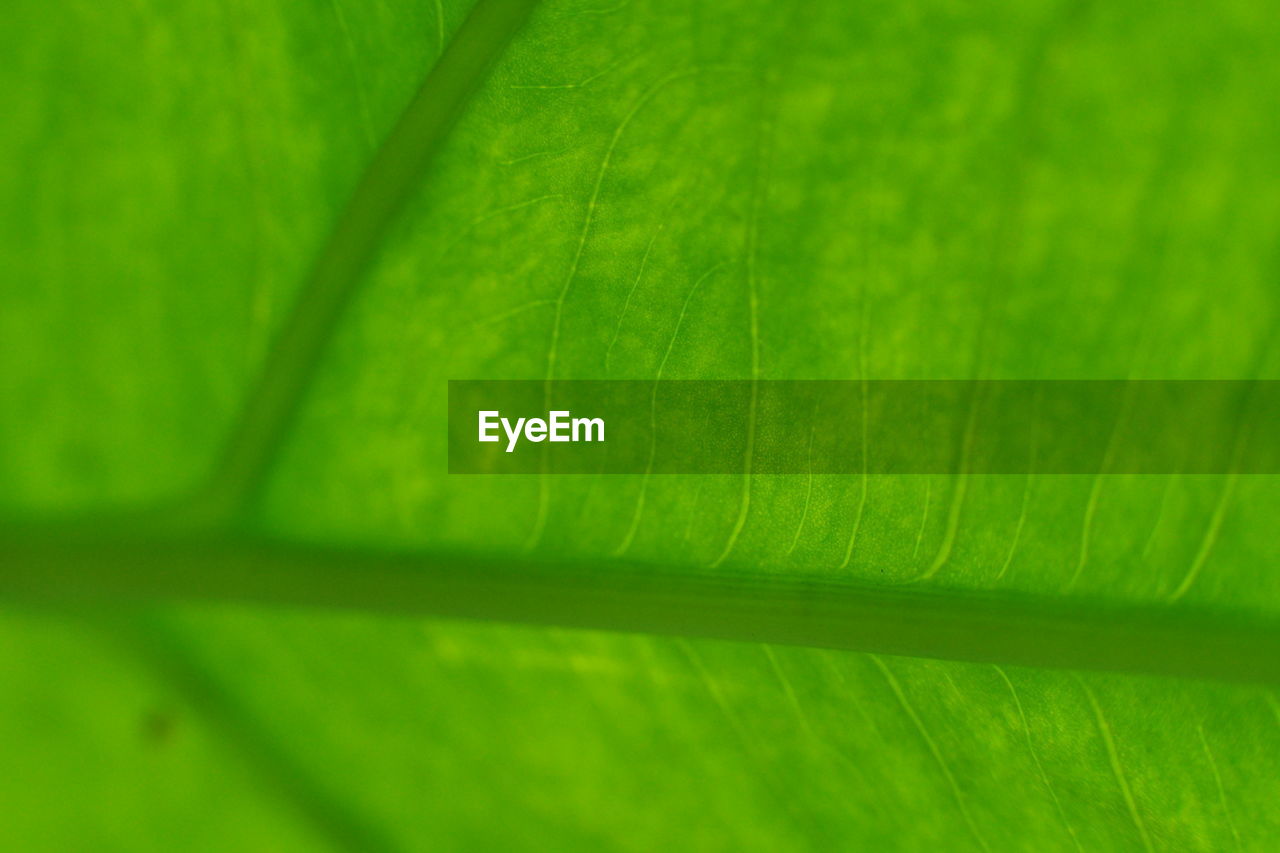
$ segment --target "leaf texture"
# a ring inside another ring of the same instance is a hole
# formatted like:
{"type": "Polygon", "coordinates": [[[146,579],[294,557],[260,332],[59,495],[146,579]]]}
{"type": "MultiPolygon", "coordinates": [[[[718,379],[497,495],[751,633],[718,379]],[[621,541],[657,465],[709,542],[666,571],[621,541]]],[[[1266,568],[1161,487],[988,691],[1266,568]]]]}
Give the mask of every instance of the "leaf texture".
{"type": "MultiPolygon", "coordinates": [[[[3,611],[2,840],[16,849],[776,849],[1173,850],[1269,849],[1279,832],[1280,702],[1272,685],[1063,670],[1035,657],[1035,621],[988,661],[953,661],[782,645],[779,634],[707,640],[712,607],[654,636],[605,618],[539,619],[540,589],[611,583],[632,573],[731,590],[825,586],[969,602],[982,598],[1061,609],[1087,627],[1124,611],[1192,632],[1202,619],[1261,626],[1242,649],[1270,648],[1280,607],[1275,479],[1263,476],[759,476],[683,477],[451,477],[445,473],[446,380],[464,378],[701,379],[1278,378],[1275,236],[1279,231],[1276,17],[1254,0],[1216,6],[1064,3],[981,5],[547,0],[487,64],[430,144],[410,145],[415,168],[378,172],[418,104],[432,108],[479,17],[516,27],[520,2],[135,3],[127,10],[16,0],[2,14],[0,80],[8,84],[0,304],[0,498],[5,586],[58,576],[145,602],[142,608],[32,605],[19,596],[3,611]],[[523,625],[422,619],[435,608],[297,608],[348,582],[376,600],[381,576],[361,568],[386,557],[428,573],[451,561],[532,577],[523,625]],[[334,278],[343,297],[324,324],[305,321],[344,233],[366,227],[362,257],[334,278]],[[307,555],[270,595],[234,595],[236,571],[271,586],[267,546],[307,555]],[[115,541],[79,519],[107,521],[155,575],[116,571],[115,541]],[[366,216],[370,188],[397,197],[380,217],[366,216]],[[249,544],[221,566],[200,559],[228,542],[249,544]],[[276,375],[287,391],[256,404],[276,375]]],[[[1115,656],[1081,628],[1098,661],[1115,656]]]]}

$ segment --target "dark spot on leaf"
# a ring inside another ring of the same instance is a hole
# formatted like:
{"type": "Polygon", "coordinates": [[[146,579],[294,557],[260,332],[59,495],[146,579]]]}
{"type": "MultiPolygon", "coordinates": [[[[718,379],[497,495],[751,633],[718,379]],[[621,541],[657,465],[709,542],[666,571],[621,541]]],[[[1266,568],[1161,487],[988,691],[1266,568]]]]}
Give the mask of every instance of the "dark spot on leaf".
{"type": "Polygon", "coordinates": [[[157,747],[167,746],[173,739],[176,733],[178,721],[177,715],[170,710],[153,708],[144,713],[141,720],[140,728],[143,739],[147,744],[157,747]]]}

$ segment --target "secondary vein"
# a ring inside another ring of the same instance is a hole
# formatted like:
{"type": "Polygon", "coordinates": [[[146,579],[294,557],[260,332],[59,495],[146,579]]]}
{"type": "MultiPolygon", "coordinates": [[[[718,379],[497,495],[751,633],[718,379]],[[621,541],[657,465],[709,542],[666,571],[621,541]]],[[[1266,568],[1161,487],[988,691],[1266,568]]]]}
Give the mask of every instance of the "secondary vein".
{"type": "Polygon", "coordinates": [[[209,482],[184,509],[195,520],[210,525],[225,522],[244,509],[258,490],[292,424],[324,350],[359,281],[375,257],[384,238],[490,66],[527,19],[538,0],[479,0],[419,89],[399,121],[374,156],[317,257],[290,316],[286,320],[209,482]]]}

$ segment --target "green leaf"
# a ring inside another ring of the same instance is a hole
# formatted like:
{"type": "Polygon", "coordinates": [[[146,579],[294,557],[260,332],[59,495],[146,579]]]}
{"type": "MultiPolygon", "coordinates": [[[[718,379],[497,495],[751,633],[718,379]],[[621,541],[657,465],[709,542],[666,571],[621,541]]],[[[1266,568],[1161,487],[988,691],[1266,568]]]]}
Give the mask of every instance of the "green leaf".
{"type": "Polygon", "coordinates": [[[449,477],[444,456],[447,379],[1278,378],[1275,238],[1280,231],[1277,18],[1258,0],[1214,6],[1058,3],[983,5],[549,0],[352,3],[136,3],[127,9],[15,0],[0,17],[4,230],[0,234],[0,565],[5,701],[0,708],[0,840],[13,849],[989,849],[1269,849],[1280,832],[1280,703],[1274,691],[1280,634],[1280,490],[1270,476],[760,476],[678,477],[449,477]]]}

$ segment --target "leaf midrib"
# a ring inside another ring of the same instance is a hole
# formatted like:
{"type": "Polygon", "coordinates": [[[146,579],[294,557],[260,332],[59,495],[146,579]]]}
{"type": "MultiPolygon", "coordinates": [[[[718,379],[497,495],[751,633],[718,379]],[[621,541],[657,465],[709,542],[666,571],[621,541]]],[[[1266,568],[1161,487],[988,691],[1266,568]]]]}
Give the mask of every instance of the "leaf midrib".
{"type": "Polygon", "coordinates": [[[95,535],[7,540],[0,551],[10,568],[0,573],[0,594],[21,598],[234,602],[343,609],[402,616],[426,616],[770,643],[1035,667],[1113,671],[1280,685],[1280,623],[1268,616],[1178,608],[1127,605],[1075,598],[986,594],[916,585],[878,586],[771,575],[703,574],[673,571],[666,567],[610,561],[606,572],[598,562],[485,557],[468,554],[400,554],[315,547],[236,535],[166,539],[95,535]]]}

